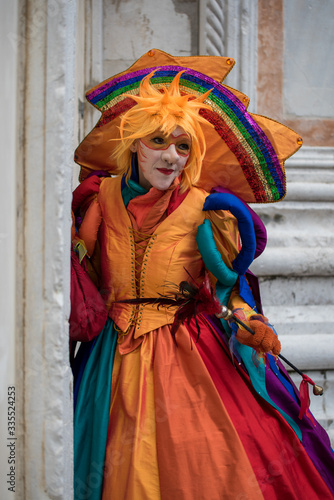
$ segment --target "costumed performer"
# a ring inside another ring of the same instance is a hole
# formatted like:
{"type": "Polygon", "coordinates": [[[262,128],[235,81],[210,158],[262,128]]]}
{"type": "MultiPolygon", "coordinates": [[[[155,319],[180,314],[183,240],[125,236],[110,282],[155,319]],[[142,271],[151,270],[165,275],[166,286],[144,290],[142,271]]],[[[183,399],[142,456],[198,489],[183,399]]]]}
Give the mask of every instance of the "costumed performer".
{"type": "Polygon", "coordinates": [[[97,86],[86,94],[89,101],[103,112],[100,121],[76,150],[76,161],[81,165],[80,184],[73,195],[73,212],[77,224],[72,236],[79,257],[74,254],[71,330],[72,340],[82,342],[72,364],[75,376],[75,499],[181,500],[334,498],[334,459],[327,435],[306,407],[301,411],[299,393],[278,358],[280,346],[276,333],[262,314],[256,279],[247,269],[264,248],[265,232],[262,223],[246,202],[278,202],[285,194],[284,160],[298,149],[302,140],[291,130],[275,121],[247,113],[248,97],[220,83],[234,64],[233,59],[218,57],[175,57],[153,49],[127,70],[97,86]],[[214,305],[223,303],[256,332],[254,336],[234,323],[218,319],[214,305]],[[77,283],[80,272],[79,259],[90,275],[88,291],[77,283]],[[185,299],[181,308],[167,303],[172,296],[185,299]]]}

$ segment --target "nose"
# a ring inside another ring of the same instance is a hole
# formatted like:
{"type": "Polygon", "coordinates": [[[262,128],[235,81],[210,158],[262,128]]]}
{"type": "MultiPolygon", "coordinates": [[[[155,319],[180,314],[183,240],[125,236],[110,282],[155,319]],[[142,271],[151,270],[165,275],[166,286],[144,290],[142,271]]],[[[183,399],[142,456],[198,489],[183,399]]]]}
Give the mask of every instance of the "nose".
{"type": "Polygon", "coordinates": [[[168,162],[166,163],[172,164],[176,162],[178,160],[179,156],[176,150],[175,144],[170,144],[168,148],[162,152],[161,158],[162,160],[168,162]]]}

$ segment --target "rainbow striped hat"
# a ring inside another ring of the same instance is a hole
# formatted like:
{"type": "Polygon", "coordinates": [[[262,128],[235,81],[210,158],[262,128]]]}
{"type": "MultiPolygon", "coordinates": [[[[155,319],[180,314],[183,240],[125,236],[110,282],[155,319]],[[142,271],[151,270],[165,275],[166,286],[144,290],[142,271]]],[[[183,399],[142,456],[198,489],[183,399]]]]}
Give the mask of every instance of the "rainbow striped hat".
{"type": "Polygon", "coordinates": [[[184,70],[179,83],[181,93],[199,96],[212,89],[205,103],[210,105],[211,110],[203,109],[200,113],[209,122],[203,128],[207,144],[207,150],[200,179],[197,185],[209,191],[216,186],[227,188],[247,202],[262,203],[280,201],[285,195],[286,184],[285,180],[284,161],[300,148],[302,142],[301,138],[289,128],[271,119],[246,112],[249,98],[239,92],[219,83],[228,73],[234,65],[233,59],[213,56],[185,57],[174,57],[155,49],[148,52],[126,71],[107,80],[87,92],[86,96],[88,101],[103,113],[95,127],[79,146],[76,152],[75,160],[82,166],[80,180],[86,177],[89,171],[102,169],[117,174],[117,168],[110,158],[115,142],[109,139],[117,137],[120,116],[136,104],[127,94],[137,95],[140,83],[145,76],[155,71],[150,83],[157,88],[169,86],[177,73],[184,70]]]}

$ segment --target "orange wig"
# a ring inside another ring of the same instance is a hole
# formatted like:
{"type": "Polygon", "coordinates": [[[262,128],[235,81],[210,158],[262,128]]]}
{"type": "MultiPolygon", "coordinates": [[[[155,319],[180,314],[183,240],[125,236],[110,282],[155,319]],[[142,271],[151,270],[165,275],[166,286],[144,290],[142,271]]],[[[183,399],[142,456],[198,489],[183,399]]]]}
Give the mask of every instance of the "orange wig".
{"type": "Polygon", "coordinates": [[[210,95],[211,90],[198,97],[193,94],[180,94],[179,81],[184,70],[177,74],[168,88],[163,85],[158,89],[149,83],[154,73],[153,72],[146,76],[141,82],[138,95],[126,94],[137,103],[122,116],[119,129],[121,142],[114,151],[113,157],[117,162],[120,174],[126,174],[126,181],[131,175],[130,163],[132,154],[130,148],[135,141],[153,133],[158,130],[168,137],[177,127],[181,127],[189,136],[191,140],[191,148],[189,158],[181,179],[181,192],[189,188],[197,182],[200,176],[202,163],[206,149],[205,139],[200,123],[209,123],[199,113],[199,109],[212,109],[209,105],[202,103],[210,95]]]}

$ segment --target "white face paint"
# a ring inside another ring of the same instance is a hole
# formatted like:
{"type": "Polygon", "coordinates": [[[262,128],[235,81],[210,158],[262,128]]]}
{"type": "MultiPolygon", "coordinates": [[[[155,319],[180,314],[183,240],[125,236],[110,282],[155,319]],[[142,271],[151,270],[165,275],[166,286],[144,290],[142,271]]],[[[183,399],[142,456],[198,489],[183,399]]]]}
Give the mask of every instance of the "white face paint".
{"type": "Polygon", "coordinates": [[[134,142],[130,148],[132,152],[137,152],[139,169],[139,184],[143,187],[148,190],[152,187],[162,190],[167,190],[173,182],[175,178],[180,175],[188,160],[191,147],[191,140],[188,134],[182,128],[177,127],[170,136],[166,136],[159,130],[145,137],[134,142]]]}

